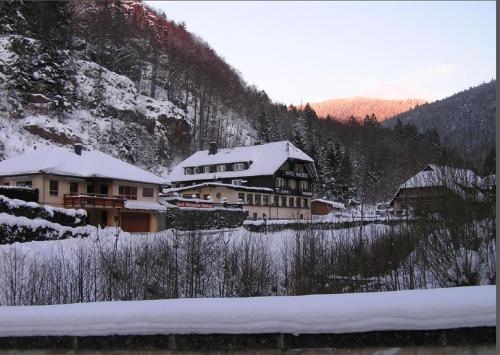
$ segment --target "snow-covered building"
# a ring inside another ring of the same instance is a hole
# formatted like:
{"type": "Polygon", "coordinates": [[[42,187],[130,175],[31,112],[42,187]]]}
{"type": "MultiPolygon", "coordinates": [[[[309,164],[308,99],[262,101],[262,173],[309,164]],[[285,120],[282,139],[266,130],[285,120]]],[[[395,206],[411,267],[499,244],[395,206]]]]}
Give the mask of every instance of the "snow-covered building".
{"type": "Polygon", "coordinates": [[[198,151],[183,161],[175,167],[167,178],[172,185],[171,189],[164,191],[168,194],[176,193],[186,197],[194,195],[198,198],[211,200],[219,203],[242,204],[244,210],[248,211],[249,217],[255,219],[301,219],[310,218],[310,204],[312,196],[312,184],[318,178],[313,159],[288,141],[281,141],[272,143],[226,149],[218,149],[215,144],[211,142],[209,150],[198,151]]]}
{"type": "Polygon", "coordinates": [[[39,190],[39,203],[57,207],[76,208],[82,208],[87,211],[89,223],[94,225],[113,226],[120,226],[124,230],[134,232],[143,232],[154,231],[158,230],[157,213],[166,209],[158,203],[158,193],[161,185],[165,183],[164,179],[137,167],[98,151],[91,151],[83,150],[81,145],[75,145],[74,150],[58,147],[53,147],[34,150],[0,162],[0,185],[21,186],[30,186],[39,190]]]}
{"type": "Polygon", "coordinates": [[[422,170],[403,183],[398,189],[390,203],[396,214],[400,214],[405,210],[414,209],[435,209],[440,207],[436,203],[444,200],[449,201],[456,199],[474,202],[483,202],[485,197],[482,191],[483,179],[471,170],[437,165],[433,164],[429,164],[422,170]]]}
{"type": "Polygon", "coordinates": [[[332,214],[339,214],[346,210],[345,205],[339,202],[332,201],[323,199],[316,199],[311,202],[311,209],[312,215],[316,215],[321,216],[332,214]]]}

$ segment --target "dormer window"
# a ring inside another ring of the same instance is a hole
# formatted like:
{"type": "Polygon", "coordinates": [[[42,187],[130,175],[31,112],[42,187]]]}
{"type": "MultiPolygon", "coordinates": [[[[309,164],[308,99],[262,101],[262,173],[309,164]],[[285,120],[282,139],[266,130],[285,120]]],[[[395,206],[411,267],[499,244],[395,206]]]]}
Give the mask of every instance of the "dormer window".
{"type": "Polygon", "coordinates": [[[224,172],[226,171],[226,167],[223,163],[222,165],[217,165],[217,172],[224,172]]]}
{"type": "Polygon", "coordinates": [[[210,166],[204,166],[203,168],[203,172],[206,173],[210,173],[210,166]]]}
{"type": "Polygon", "coordinates": [[[234,171],[240,171],[245,170],[245,164],[243,163],[237,163],[235,164],[234,165],[234,171]]]}
{"type": "Polygon", "coordinates": [[[185,175],[192,175],[193,173],[193,168],[189,167],[188,167],[186,168],[185,169],[185,175]]]}

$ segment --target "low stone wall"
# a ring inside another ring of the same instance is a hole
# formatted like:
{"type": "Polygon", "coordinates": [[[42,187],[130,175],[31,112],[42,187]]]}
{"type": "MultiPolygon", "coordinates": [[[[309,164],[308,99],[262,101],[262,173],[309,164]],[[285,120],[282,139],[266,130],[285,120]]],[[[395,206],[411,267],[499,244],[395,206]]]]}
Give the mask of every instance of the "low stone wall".
{"type": "Polygon", "coordinates": [[[169,208],[165,214],[159,215],[161,219],[164,215],[166,228],[173,228],[181,230],[221,229],[224,228],[236,228],[242,226],[244,220],[248,217],[245,211],[237,209],[224,209],[212,208],[208,209],[196,208],[189,209],[175,208],[169,208]]]}
{"type": "Polygon", "coordinates": [[[284,334],[246,334],[232,335],[228,334],[152,335],[106,336],[97,336],[75,337],[71,336],[49,337],[0,337],[0,349],[19,350],[31,349],[72,350],[150,350],[155,349],[185,351],[220,351],[289,349],[348,348],[384,347],[447,346],[493,345],[496,341],[496,327],[476,327],[474,328],[465,328],[438,330],[381,331],[375,332],[335,334],[304,334],[300,335],[284,334]]]}

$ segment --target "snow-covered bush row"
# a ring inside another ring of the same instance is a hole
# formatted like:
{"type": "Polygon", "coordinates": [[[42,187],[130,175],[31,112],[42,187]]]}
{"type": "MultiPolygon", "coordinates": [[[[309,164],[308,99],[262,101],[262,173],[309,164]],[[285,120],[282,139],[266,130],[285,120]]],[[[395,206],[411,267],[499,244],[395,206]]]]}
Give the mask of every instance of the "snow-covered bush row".
{"type": "Polygon", "coordinates": [[[0,213],[0,244],[9,244],[19,242],[19,243],[35,241],[44,241],[64,239],[78,237],[87,237],[92,231],[92,227],[76,227],[76,228],[64,226],[41,219],[31,219],[24,217],[13,216],[12,214],[0,213]]]}
{"type": "Polygon", "coordinates": [[[0,186],[0,194],[8,198],[21,200],[29,202],[34,202],[38,201],[38,195],[39,193],[37,189],[31,187],[19,186],[0,186]]]}
{"type": "MultiPolygon", "coordinates": [[[[458,286],[454,280],[443,282],[439,279],[439,265],[431,264],[422,254],[428,252],[424,237],[405,225],[392,226],[374,224],[362,227],[332,230],[307,229],[298,231],[287,230],[275,233],[252,233],[244,229],[188,232],[169,230],[154,234],[138,234],[120,233],[117,237],[114,229],[94,230],[89,237],[47,242],[33,242],[0,246],[0,304],[9,305],[54,304],[61,303],[170,298],[219,297],[232,297],[360,292],[458,286]]],[[[462,285],[494,284],[496,280],[485,277],[481,271],[478,278],[467,279],[462,285]]],[[[485,270],[489,264],[482,252],[477,260],[478,270],[485,270]]]]}
{"type": "Polygon", "coordinates": [[[5,213],[17,216],[26,217],[32,219],[42,219],[65,226],[74,227],[82,226],[86,224],[86,220],[87,214],[85,210],[81,209],[76,210],[74,209],[56,208],[51,206],[43,205],[33,202],[28,202],[21,200],[8,198],[0,194],[0,213],[5,213]]]}

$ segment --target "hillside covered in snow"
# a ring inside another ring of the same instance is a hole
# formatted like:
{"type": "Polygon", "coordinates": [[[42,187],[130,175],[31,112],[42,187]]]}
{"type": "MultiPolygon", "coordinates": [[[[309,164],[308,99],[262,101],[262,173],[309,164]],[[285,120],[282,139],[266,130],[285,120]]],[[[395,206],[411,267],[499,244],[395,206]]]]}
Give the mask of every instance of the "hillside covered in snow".
{"type": "Polygon", "coordinates": [[[239,108],[235,101],[250,90],[233,69],[228,65],[203,41],[186,31],[183,26],[167,20],[164,15],[156,13],[138,1],[37,3],[18,1],[8,1],[0,3],[0,139],[0,159],[5,159],[38,146],[51,145],[71,145],[77,142],[161,174],[178,159],[203,146],[209,141],[216,141],[222,146],[250,144],[255,134],[248,123],[248,114],[239,108]],[[228,95],[230,89],[235,95],[228,95]]]}

